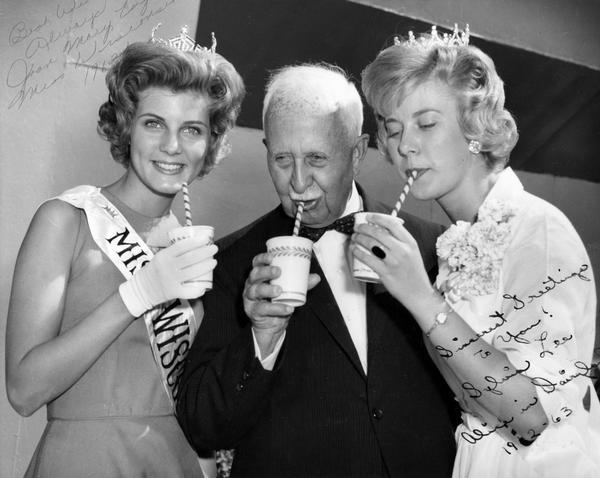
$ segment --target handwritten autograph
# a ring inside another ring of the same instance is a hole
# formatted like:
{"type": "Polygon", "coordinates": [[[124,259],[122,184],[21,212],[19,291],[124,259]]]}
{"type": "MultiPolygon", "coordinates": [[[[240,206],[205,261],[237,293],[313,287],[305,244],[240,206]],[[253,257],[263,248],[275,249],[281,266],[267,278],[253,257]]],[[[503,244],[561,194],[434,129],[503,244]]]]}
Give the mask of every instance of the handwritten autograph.
{"type": "Polygon", "coordinates": [[[508,331],[505,333],[506,337],[498,334],[497,338],[504,341],[505,343],[509,342],[513,340],[518,343],[523,344],[528,344],[532,342],[522,336],[541,323],[541,319],[539,319],[529,326],[521,330],[515,334],[508,331]]]}
{"type": "MultiPolygon", "coordinates": [[[[542,283],[544,287],[537,292],[528,296],[528,302],[530,303],[546,294],[551,291],[555,289],[558,285],[562,284],[572,278],[576,277],[584,281],[588,281],[592,280],[584,274],[589,268],[588,264],[584,264],[580,267],[579,271],[568,274],[561,279],[557,280],[550,276],[547,276],[547,280],[544,280],[542,283]]],[[[561,269],[558,269],[558,272],[561,273],[561,269]]]]}
{"type": "MultiPolygon", "coordinates": [[[[460,436],[468,443],[473,444],[506,428],[514,436],[500,446],[509,455],[518,450],[520,446],[529,446],[542,432],[531,429],[525,437],[519,437],[507,426],[519,416],[529,413],[540,405],[541,394],[550,394],[578,379],[594,378],[599,364],[595,363],[588,365],[575,357],[563,360],[564,368],[545,376],[533,371],[539,369],[529,360],[542,359],[560,354],[561,350],[570,353],[569,343],[575,339],[574,333],[558,327],[565,322],[552,309],[552,301],[544,300],[570,283],[569,287],[576,286],[575,281],[590,282],[588,263],[567,271],[559,269],[548,275],[527,294],[507,292],[502,295],[504,302],[502,309],[488,316],[495,322],[462,341],[453,336],[451,344],[433,345],[439,356],[449,361],[468,350],[470,355],[485,360],[494,355],[478,339],[490,343],[495,339],[498,347],[514,350],[518,348],[528,354],[521,367],[504,367],[504,373],[499,376],[485,375],[480,382],[469,381],[459,382],[465,398],[481,405],[480,399],[486,395],[499,396],[508,393],[503,386],[519,375],[526,377],[538,392],[522,403],[515,401],[514,415],[490,428],[484,422],[482,427],[462,432],[460,436]],[[530,354],[525,348],[532,347],[530,354]],[[523,323],[526,317],[528,322],[523,323]]],[[[575,407],[563,406],[560,411],[547,411],[548,422],[557,424],[571,417],[575,411],[575,407]]]]}
{"type": "Polygon", "coordinates": [[[13,58],[8,67],[4,82],[10,92],[6,109],[21,108],[24,104],[54,88],[65,79],[66,66],[74,64],[76,69],[85,68],[84,83],[96,76],[114,56],[113,47],[125,42],[127,38],[177,1],[175,0],[105,0],[98,2],[87,0],[73,0],[65,2],[58,2],[39,19],[17,21],[8,31],[8,47],[15,52],[13,58]]]}
{"type": "MultiPolygon", "coordinates": [[[[512,417],[508,420],[503,420],[498,424],[491,429],[485,430],[481,430],[476,428],[468,432],[462,432],[461,437],[466,441],[471,444],[475,444],[480,440],[495,433],[499,430],[503,428],[508,428],[508,425],[514,421],[514,417],[512,417]]],[[[484,423],[483,426],[487,426],[484,423]]]]}
{"type": "MultiPolygon", "coordinates": [[[[526,366],[520,369],[516,368],[513,372],[503,377],[499,380],[496,378],[488,375],[484,377],[484,381],[490,384],[482,390],[479,389],[469,382],[462,383],[462,388],[469,393],[470,398],[478,398],[482,396],[484,391],[498,395],[504,394],[498,389],[498,386],[506,382],[512,378],[529,370],[531,363],[525,360],[526,366]]],[[[509,371],[509,367],[504,367],[505,372],[509,371]]]]}
{"type": "MultiPolygon", "coordinates": [[[[577,361],[573,364],[578,371],[569,375],[565,378],[554,382],[545,377],[535,377],[531,379],[532,383],[546,393],[553,393],[559,385],[564,386],[573,380],[578,377],[584,377],[593,378],[595,369],[598,365],[597,363],[593,363],[589,366],[581,361],[577,361]]],[[[558,373],[565,376],[566,370],[562,370],[558,373]]]]}

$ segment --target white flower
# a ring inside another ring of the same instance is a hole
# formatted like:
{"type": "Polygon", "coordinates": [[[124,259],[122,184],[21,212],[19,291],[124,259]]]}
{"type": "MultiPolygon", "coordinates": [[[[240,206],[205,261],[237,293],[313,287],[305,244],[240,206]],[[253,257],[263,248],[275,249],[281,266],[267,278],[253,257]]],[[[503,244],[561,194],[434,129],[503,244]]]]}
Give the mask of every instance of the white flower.
{"type": "Polygon", "coordinates": [[[449,273],[444,282],[439,285],[439,289],[449,300],[454,302],[462,298],[491,294],[497,289],[502,261],[510,240],[512,218],[516,215],[517,209],[514,205],[496,200],[488,200],[480,207],[477,221],[473,224],[463,221],[458,221],[439,237],[437,241],[437,256],[448,265],[449,273]]]}

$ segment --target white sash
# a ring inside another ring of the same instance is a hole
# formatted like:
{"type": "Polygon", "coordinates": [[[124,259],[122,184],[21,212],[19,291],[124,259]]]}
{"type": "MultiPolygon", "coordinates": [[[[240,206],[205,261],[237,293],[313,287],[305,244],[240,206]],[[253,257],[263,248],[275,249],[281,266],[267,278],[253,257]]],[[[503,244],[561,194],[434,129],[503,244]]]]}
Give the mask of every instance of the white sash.
{"type": "MultiPolygon", "coordinates": [[[[97,245],[119,270],[126,279],[130,279],[134,273],[152,259],[153,253],[116,207],[101,193],[98,187],[83,185],[64,192],[56,198],[85,211],[91,234],[97,245]]],[[[184,299],[176,299],[149,310],[143,316],[154,358],[160,372],[162,382],[172,403],[176,401],[179,390],[179,382],[186,355],[191,346],[199,325],[188,301],[184,299]]]]}

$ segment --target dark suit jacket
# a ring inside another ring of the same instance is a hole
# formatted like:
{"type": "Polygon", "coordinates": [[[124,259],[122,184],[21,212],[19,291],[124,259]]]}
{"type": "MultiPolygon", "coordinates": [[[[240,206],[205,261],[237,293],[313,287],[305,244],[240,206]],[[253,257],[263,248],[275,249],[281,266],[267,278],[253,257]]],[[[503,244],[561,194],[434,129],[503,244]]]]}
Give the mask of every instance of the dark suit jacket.
{"type": "MultiPolygon", "coordinates": [[[[249,226],[222,241],[214,277],[214,289],[204,296],[205,315],[184,369],[177,411],[184,432],[196,450],[236,448],[232,477],[437,477],[450,476],[455,452],[449,391],[426,353],[421,331],[407,311],[381,287],[367,286],[368,375],[364,374],[357,353],[331,291],[317,262],[313,259],[311,267],[323,280],[308,293],[307,304],[296,309],[288,325],[286,337],[273,371],[265,371],[255,356],[249,321],[243,310],[242,292],[254,255],[266,251],[265,242],[270,237],[292,234],[293,221],[278,207],[249,226]]],[[[419,243],[428,269],[435,268],[435,240],[442,228],[404,213],[405,225],[419,243]]],[[[372,204],[365,198],[365,210],[389,212],[389,208],[372,204]]]]}

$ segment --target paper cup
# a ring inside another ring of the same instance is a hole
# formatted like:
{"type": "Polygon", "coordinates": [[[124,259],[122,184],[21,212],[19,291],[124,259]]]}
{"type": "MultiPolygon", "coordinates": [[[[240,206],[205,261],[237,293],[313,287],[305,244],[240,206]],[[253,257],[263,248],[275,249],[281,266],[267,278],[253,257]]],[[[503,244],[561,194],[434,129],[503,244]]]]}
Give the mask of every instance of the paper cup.
{"type": "MultiPolygon", "coordinates": [[[[364,263],[355,257],[353,259],[352,272],[354,278],[360,281],[372,283],[379,283],[381,282],[380,278],[377,273],[364,263]]],[[[366,212],[360,212],[355,214],[355,224],[361,224],[366,223],[366,212]]]]}
{"type": "Polygon", "coordinates": [[[272,280],[270,284],[279,285],[283,291],[280,295],[272,299],[272,303],[282,303],[294,307],[300,306],[305,304],[312,251],[312,241],[306,238],[295,236],[279,236],[269,239],[266,243],[267,251],[274,256],[271,265],[278,266],[281,270],[281,275],[277,278],[272,280]]]}
{"type": "MultiPolygon", "coordinates": [[[[172,244],[178,241],[191,237],[201,237],[205,240],[203,245],[209,245],[213,243],[214,234],[214,230],[213,226],[199,225],[193,226],[182,226],[168,231],[169,243],[172,244]]],[[[205,286],[205,290],[211,290],[213,282],[213,270],[192,281],[185,281],[188,282],[201,283],[205,286]]]]}

